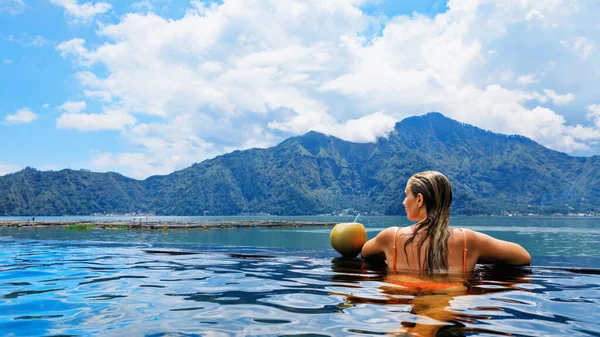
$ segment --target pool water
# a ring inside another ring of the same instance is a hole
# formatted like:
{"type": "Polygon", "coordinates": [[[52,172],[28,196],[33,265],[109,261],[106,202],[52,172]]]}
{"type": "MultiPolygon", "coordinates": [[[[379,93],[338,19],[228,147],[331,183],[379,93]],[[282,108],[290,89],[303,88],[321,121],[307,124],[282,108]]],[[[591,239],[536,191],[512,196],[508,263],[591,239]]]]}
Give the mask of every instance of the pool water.
{"type": "MultiPolygon", "coordinates": [[[[237,246],[268,247],[302,249],[330,249],[329,237],[332,227],[320,225],[316,226],[234,229],[196,230],[114,230],[70,231],[59,227],[49,226],[45,228],[4,228],[0,225],[0,237],[48,240],[76,240],[112,242],[143,243],[174,245],[237,246]]],[[[496,238],[522,244],[533,256],[576,257],[584,260],[590,258],[598,260],[600,256],[600,217],[464,217],[456,216],[451,218],[451,225],[455,227],[463,227],[488,234],[496,238]]],[[[332,223],[353,221],[355,217],[308,216],[304,217],[282,217],[266,216],[264,217],[152,217],[151,221],[167,220],[180,222],[193,221],[207,221],[258,220],[324,222],[332,223]]],[[[405,217],[395,216],[361,216],[359,221],[365,225],[369,238],[374,237],[379,231],[390,226],[406,226],[412,224],[405,217]]],[[[61,220],[99,220],[116,221],[116,217],[36,217],[36,219],[61,220]]],[[[600,268],[600,262],[596,266],[600,268]]]]}
{"type": "Polygon", "coordinates": [[[340,259],[329,249],[294,249],[193,245],[157,244],[71,240],[44,240],[0,237],[0,335],[11,336],[242,336],[302,336],[431,335],[454,336],[472,335],[539,336],[600,336],[600,270],[593,267],[597,260],[588,260],[588,264],[574,263],[575,259],[537,258],[535,266],[524,268],[504,268],[480,265],[465,279],[450,280],[458,286],[435,291],[427,288],[403,286],[407,281],[419,285],[449,280],[415,280],[415,275],[408,275],[400,283],[379,266],[370,265],[359,259],[340,259]]]}

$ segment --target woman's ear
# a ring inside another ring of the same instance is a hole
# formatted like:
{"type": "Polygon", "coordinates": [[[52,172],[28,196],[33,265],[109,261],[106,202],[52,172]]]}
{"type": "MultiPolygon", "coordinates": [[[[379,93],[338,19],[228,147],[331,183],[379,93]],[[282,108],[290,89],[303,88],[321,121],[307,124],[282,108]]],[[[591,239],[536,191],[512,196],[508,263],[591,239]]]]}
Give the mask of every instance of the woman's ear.
{"type": "Polygon", "coordinates": [[[423,195],[420,193],[418,193],[416,198],[417,206],[420,207],[423,205],[423,195]]]}

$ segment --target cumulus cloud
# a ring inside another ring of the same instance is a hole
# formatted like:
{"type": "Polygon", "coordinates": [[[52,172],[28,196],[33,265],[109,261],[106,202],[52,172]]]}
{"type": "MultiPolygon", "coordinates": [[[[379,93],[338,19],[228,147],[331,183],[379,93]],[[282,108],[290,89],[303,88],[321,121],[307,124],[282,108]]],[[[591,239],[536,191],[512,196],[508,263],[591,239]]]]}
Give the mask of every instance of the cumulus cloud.
{"type": "Polygon", "coordinates": [[[74,23],[83,22],[87,22],[89,21],[98,15],[106,12],[112,8],[112,5],[104,2],[100,2],[94,3],[90,2],[79,4],[77,0],[49,0],[53,4],[62,7],[67,15],[74,23]]]}
{"type": "Polygon", "coordinates": [[[42,47],[46,45],[52,43],[48,39],[40,35],[36,35],[32,36],[26,33],[22,33],[17,36],[13,35],[4,36],[0,33],[0,38],[5,39],[10,42],[13,42],[25,47],[42,47]]]}
{"type": "Polygon", "coordinates": [[[132,8],[138,11],[153,11],[154,9],[154,7],[151,2],[147,0],[143,0],[143,1],[136,2],[131,5],[132,8]]]}
{"type": "Polygon", "coordinates": [[[68,113],[78,113],[85,109],[87,104],[83,101],[76,101],[78,102],[69,101],[65,102],[65,103],[58,107],[61,110],[68,113]]]}
{"type": "Polygon", "coordinates": [[[582,58],[586,59],[596,52],[597,46],[596,48],[596,43],[587,37],[583,36],[578,36],[561,41],[562,45],[570,49],[581,56],[582,58]]]}
{"type": "Polygon", "coordinates": [[[340,138],[358,142],[374,142],[380,137],[386,137],[393,128],[396,122],[395,118],[382,112],[377,112],[372,114],[356,119],[346,121],[344,124],[332,130],[322,130],[326,133],[334,135],[340,138]]]}
{"type": "Polygon", "coordinates": [[[143,153],[123,153],[117,154],[105,153],[101,153],[94,156],[92,163],[93,170],[105,171],[103,170],[126,169],[132,177],[136,177],[143,178],[153,174],[166,174],[171,173],[173,168],[166,167],[161,170],[156,170],[157,163],[153,163],[154,159],[143,153]]]}
{"type": "Polygon", "coordinates": [[[75,38],[61,43],[55,48],[60,52],[60,55],[64,58],[71,57],[71,56],[75,57],[75,62],[82,66],[89,66],[93,65],[94,61],[91,53],[84,47],[85,39],[75,38]]]}
{"type": "Polygon", "coordinates": [[[530,21],[531,20],[540,20],[544,18],[544,16],[539,11],[535,9],[531,9],[526,15],[526,20],[530,21]]]}
{"type": "Polygon", "coordinates": [[[103,102],[111,102],[112,100],[112,96],[110,92],[106,91],[105,91],[84,90],[84,93],[87,98],[89,98],[103,102]]]}
{"type": "Polygon", "coordinates": [[[522,75],[517,78],[517,83],[526,85],[528,84],[532,84],[539,83],[539,80],[536,80],[534,74],[529,74],[527,75],[522,75]]]}
{"type": "Polygon", "coordinates": [[[16,111],[14,114],[5,116],[4,121],[5,124],[25,124],[30,122],[38,118],[40,116],[39,115],[33,112],[27,107],[26,107],[16,111]]]}
{"type": "Polygon", "coordinates": [[[596,126],[596,127],[600,128],[600,104],[592,104],[585,107],[588,111],[587,115],[588,119],[592,120],[596,126]]]}
{"type": "Polygon", "coordinates": [[[576,99],[575,98],[575,97],[572,93],[568,93],[563,95],[557,94],[554,90],[548,89],[544,89],[543,91],[546,97],[550,99],[556,105],[561,105],[569,103],[576,99]]]}
{"type": "Polygon", "coordinates": [[[0,13],[5,12],[7,12],[12,15],[16,15],[22,13],[26,8],[26,6],[23,0],[0,0],[0,13]]]}
{"type": "Polygon", "coordinates": [[[560,151],[586,151],[600,138],[595,136],[597,127],[590,117],[590,125],[570,125],[559,109],[562,105],[589,107],[596,95],[593,89],[600,63],[595,56],[598,31],[585,22],[594,22],[598,5],[591,2],[543,0],[535,1],[450,0],[446,11],[433,17],[418,14],[382,19],[366,14],[361,8],[365,1],[344,0],[326,1],[229,0],[220,4],[193,1],[183,18],[168,19],[153,13],[124,15],[118,23],[101,25],[97,34],[102,43],[91,45],[79,37],[61,43],[56,51],[80,67],[76,75],[84,89],[85,96],[120,112],[96,114],[71,113],[61,116],[56,125],[93,131],[92,125],[114,126],[129,142],[131,152],[99,155],[98,167],[129,167],[138,175],[167,172],[233,149],[273,145],[289,136],[316,130],[354,141],[370,141],[383,136],[403,117],[437,110],[452,118],[497,132],[524,135],[560,151]],[[154,123],[139,123],[131,114],[151,115],[154,123]]]}
{"type": "Polygon", "coordinates": [[[127,113],[117,110],[109,110],[103,113],[83,113],[71,112],[63,113],[57,120],[56,124],[58,128],[67,129],[75,129],[81,131],[117,130],[121,130],[125,127],[136,123],[136,119],[127,113]]]}

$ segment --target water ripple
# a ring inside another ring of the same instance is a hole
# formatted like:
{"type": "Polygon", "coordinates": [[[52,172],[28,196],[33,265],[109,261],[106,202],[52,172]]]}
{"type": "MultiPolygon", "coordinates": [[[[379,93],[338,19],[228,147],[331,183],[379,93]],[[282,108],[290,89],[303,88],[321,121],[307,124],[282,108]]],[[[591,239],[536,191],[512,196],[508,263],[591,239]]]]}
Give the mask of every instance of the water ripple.
{"type": "Polygon", "coordinates": [[[442,290],[428,289],[424,284],[451,282],[445,279],[420,279],[416,276],[405,275],[390,277],[385,270],[358,259],[333,259],[310,252],[310,258],[301,251],[283,253],[262,249],[258,252],[232,252],[220,246],[203,251],[166,247],[156,248],[145,245],[85,244],[58,244],[32,240],[3,239],[3,250],[0,254],[0,332],[17,336],[82,335],[125,336],[133,335],[214,336],[246,335],[263,336],[327,336],[408,334],[423,335],[498,335],[527,336],[550,335],[596,336],[600,334],[600,276],[595,269],[581,270],[554,267],[506,268],[479,266],[468,280],[458,280],[458,285],[442,290]]]}

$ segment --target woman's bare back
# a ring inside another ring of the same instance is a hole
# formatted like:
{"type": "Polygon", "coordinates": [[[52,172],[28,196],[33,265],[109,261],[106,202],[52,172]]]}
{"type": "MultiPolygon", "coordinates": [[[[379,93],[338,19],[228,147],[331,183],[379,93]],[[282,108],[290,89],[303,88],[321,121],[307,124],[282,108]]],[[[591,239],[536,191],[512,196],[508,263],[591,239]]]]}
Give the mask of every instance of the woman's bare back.
{"type": "MultiPolygon", "coordinates": [[[[391,257],[385,256],[388,263],[388,267],[393,271],[395,262],[395,270],[421,270],[425,263],[426,253],[429,243],[427,238],[420,249],[420,256],[418,253],[418,244],[424,234],[420,233],[415,236],[415,239],[406,246],[406,255],[404,248],[406,242],[413,233],[413,225],[408,227],[399,228],[393,233],[396,238],[396,259],[394,262],[393,245],[393,237],[392,241],[391,257]]],[[[463,272],[463,266],[468,270],[472,270],[477,261],[476,257],[471,259],[468,253],[469,246],[468,231],[454,228],[449,228],[449,235],[447,243],[448,254],[447,259],[448,272],[463,272]],[[466,261],[466,265],[465,262],[465,243],[467,248],[466,261]]]]}

